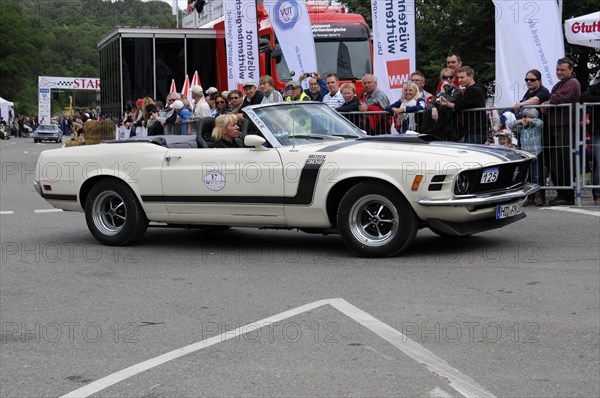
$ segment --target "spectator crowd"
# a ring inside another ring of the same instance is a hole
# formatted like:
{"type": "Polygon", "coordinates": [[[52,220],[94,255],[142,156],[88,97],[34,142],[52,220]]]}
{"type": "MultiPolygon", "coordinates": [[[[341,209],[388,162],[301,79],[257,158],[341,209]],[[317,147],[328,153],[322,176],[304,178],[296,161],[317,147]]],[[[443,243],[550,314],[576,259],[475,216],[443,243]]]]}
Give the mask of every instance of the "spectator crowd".
{"type": "MultiPolygon", "coordinates": [[[[191,88],[192,101],[178,93],[169,93],[165,104],[148,97],[127,103],[119,124],[129,135],[159,135],[169,133],[192,134],[185,122],[197,120],[207,116],[230,115],[219,128],[218,137],[239,136],[231,121],[236,120],[239,126],[243,119],[242,109],[249,105],[274,103],[288,101],[320,101],[339,112],[370,135],[389,134],[423,133],[436,136],[441,140],[519,148],[536,156],[530,175],[532,181],[543,186],[549,177],[556,186],[570,187],[572,175],[570,165],[573,115],[573,108],[549,105],[575,104],[580,101],[600,102],[597,83],[582,95],[579,83],[573,75],[573,63],[568,57],[557,60],[556,73],[559,81],[550,91],[543,85],[541,72],[533,68],[523,76],[527,89],[522,99],[507,109],[486,108],[488,101],[486,88],[476,79],[476,72],[470,66],[463,66],[460,55],[450,54],[446,60],[446,67],[441,69],[435,93],[425,91],[426,80],[423,72],[414,71],[403,85],[401,97],[391,99],[378,87],[377,76],[370,74],[362,76],[362,93],[350,82],[342,84],[335,73],[328,73],[324,78],[317,72],[301,74],[298,80],[289,81],[282,92],[277,91],[272,77],[268,75],[261,76],[258,82],[250,80],[241,83],[241,90],[221,91],[214,87],[204,90],[200,85],[191,88]]],[[[574,203],[573,189],[560,189],[556,198],[550,201],[549,205],[569,205],[574,203]]],[[[600,159],[600,131],[592,134],[595,159],[600,159]]],[[[595,161],[594,166],[594,185],[600,184],[599,162],[595,161]]],[[[543,191],[530,200],[537,205],[546,204],[543,191]]],[[[600,189],[594,189],[594,202],[600,206],[600,189]]]]}

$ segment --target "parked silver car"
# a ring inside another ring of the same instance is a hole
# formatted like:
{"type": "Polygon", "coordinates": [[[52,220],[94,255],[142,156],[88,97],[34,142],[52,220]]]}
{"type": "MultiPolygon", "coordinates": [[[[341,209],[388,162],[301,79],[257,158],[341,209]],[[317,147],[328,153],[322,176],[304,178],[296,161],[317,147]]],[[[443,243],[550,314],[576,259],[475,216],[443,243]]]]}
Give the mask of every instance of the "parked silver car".
{"type": "Polygon", "coordinates": [[[40,124],[33,134],[33,138],[35,143],[40,142],[45,140],[49,140],[57,142],[62,142],[63,132],[59,129],[58,125],[50,124],[40,124]]]}

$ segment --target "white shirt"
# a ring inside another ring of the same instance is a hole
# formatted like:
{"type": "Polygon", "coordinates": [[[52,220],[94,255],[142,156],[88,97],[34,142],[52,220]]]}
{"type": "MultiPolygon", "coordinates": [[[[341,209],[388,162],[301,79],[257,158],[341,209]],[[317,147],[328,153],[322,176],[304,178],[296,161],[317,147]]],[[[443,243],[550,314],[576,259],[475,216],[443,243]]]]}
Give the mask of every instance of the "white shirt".
{"type": "Polygon", "coordinates": [[[205,102],[204,97],[201,97],[196,103],[194,107],[194,110],[193,115],[200,118],[202,117],[211,116],[211,112],[210,107],[206,101],[205,102]]]}
{"type": "Polygon", "coordinates": [[[325,103],[332,108],[335,109],[341,106],[345,103],[345,101],[341,93],[341,90],[338,90],[336,94],[332,96],[330,92],[325,95],[322,102],[325,103]]]}

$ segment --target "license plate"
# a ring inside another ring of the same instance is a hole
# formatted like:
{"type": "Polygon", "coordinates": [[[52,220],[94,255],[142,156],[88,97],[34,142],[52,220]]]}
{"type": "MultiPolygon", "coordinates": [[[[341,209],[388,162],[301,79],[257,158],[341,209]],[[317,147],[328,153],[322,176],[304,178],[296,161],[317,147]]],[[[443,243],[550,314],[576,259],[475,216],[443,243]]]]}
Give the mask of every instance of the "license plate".
{"type": "Polygon", "coordinates": [[[482,177],[480,182],[483,184],[490,183],[497,181],[499,173],[499,168],[495,167],[496,168],[487,168],[483,170],[483,172],[482,177]]]}
{"type": "Polygon", "coordinates": [[[498,205],[496,211],[496,219],[498,220],[514,216],[522,213],[523,209],[524,201],[520,201],[520,202],[512,204],[504,205],[498,205]]]}

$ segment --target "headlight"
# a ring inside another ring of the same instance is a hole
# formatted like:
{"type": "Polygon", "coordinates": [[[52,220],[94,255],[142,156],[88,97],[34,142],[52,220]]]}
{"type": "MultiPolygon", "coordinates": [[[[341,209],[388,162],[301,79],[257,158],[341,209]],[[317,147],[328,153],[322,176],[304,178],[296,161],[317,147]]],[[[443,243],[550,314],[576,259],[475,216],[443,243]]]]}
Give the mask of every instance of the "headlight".
{"type": "Polygon", "coordinates": [[[458,175],[455,186],[456,186],[456,192],[459,194],[465,194],[467,193],[470,186],[470,184],[468,174],[463,172],[458,175]]]}

